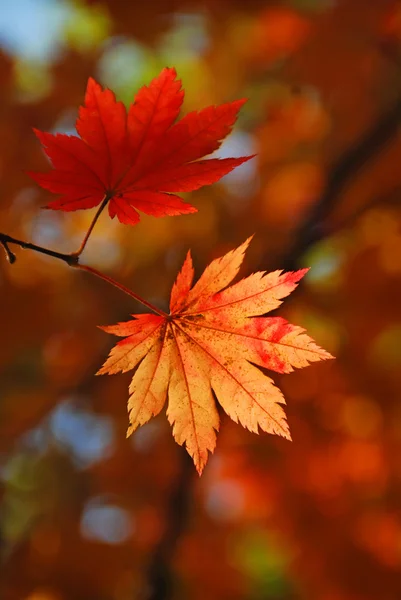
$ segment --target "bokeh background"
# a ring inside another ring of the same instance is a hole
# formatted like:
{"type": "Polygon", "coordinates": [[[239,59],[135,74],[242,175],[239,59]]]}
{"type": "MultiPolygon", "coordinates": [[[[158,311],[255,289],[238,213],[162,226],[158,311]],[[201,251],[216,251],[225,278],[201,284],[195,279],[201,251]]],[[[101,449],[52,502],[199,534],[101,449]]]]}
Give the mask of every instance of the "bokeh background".
{"type": "Polygon", "coordinates": [[[29,179],[25,170],[46,170],[48,164],[31,128],[72,133],[89,75],[112,88],[125,103],[164,66],[175,66],[186,90],[185,112],[245,96],[250,98],[220,156],[259,155],[217,184],[190,195],[199,214],[161,219],[143,217],[139,227],[123,226],[102,215],[82,260],[105,272],[163,308],[167,305],[169,290],[188,248],[192,250],[198,272],[209,262],[255,233],[243,274],[258,269],[313,267],[300,287],[278,312],[307,331],[338,358],[276,379],[288,401],[287,413],[294,442],[250,433],[223,417],[216,451],[199,479],[184,450],[175,444],[164,414],[125,440],[129,375],[93,377],[115,340],[95,327],[125,319],[142,308],[103,282],[41,255],[16,249],[17,263],[0,262],[0,597],[9,600],[399,600],[401,596],[401,234],[400,215],[401,179],[401,6],[392,0],[147,0],[0,0],[0,230],[67,253],[77,248],[92,217],[91,211],[63,214],[40,209],[50,198],[29,179]]]}

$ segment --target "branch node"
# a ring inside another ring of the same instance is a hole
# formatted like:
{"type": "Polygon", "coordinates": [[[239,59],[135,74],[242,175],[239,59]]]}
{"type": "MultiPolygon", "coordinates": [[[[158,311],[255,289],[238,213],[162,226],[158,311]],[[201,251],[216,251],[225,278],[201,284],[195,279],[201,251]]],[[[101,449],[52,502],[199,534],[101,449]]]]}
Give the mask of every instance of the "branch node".
{"type": "Polygon", "coordinates": [[[10,264],[14,264],[16,261],[16,256],[10,249],[6,241],[2,239],[0,239],[0,242],[4,249],[6,256],[7,259],[10,264]]]}
{"type": "Polygon", "coordinates": [[[67,256],[65,260],[67,264],[71,267],[77,267],[79,264],[79,260],[80,256],[78,254],[74,253],[70,255],[67,256]]]}

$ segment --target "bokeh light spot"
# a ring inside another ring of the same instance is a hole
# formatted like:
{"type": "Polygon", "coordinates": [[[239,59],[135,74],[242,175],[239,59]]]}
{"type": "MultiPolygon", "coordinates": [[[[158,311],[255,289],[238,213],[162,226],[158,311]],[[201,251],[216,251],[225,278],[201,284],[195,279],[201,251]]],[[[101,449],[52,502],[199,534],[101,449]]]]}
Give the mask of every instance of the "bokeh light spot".
{"type": "Polygon", "coordinates": [[[212,485],[208,493],[206,501],[206,507],[208,512],[215,520],[222,521],[229,521],[237,519],[242,513],[244,509],[244,491],[238,482],[231,480],[223,480],[212,485]]]}
{"type": "Polygon", "coordinates": [[[73,402],[68,400],[59,404],[50,416],[50,426],[56,440],[70,452],[78,467],[85,468],[111,455],[114,439],[114,430],[112,420],[107,417],[94,414],[74,406],[73,402]]]}
{"type": "Polygon", "coordinates": [[[61,47],[61,34],[66,20],[71,13],[71,7],[62,0],[18,0],[18,2],[12,1],[6,3],[6,8],[3,3],[0,12],[0,46],[9,53],[30,60],[46,61],[50,59],[54,60],[58,57],[61,47]]]}
{"type": "Polygon", "coordinates": [[[132,534],[133,528],[133,523],[131,515],[126,510],[119,506],[107,503],[105,498],[99,497],[90,500],[85,507],[81,520],[81,531],[83,536],[89,539],[111,544],[120,544],[126,542],[132,534]]]}

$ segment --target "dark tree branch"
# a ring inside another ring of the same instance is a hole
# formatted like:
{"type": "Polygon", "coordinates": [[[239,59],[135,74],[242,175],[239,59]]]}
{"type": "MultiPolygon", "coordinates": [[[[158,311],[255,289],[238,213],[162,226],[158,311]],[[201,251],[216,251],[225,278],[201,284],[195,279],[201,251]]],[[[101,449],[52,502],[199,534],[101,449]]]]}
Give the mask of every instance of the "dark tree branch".
{"type": "Polygon", "coordinates": [[[193,484],[196,474],[192,460],[184,448],[179,448],[180,461],[178,476],[169,501],[166,518],[166,528],[162,538],[153,551],[148,568],[147,587],[145,591],[144,600],[169,600],[173,597],[174,585],[171,562],[179,538],[185,528],[187,522],[193,494],[193,484]]]}
{"type": "Polygon", "coordinates": [[[351,226],[366,212],[378,206],[385,206],[389,207],[399,205],[401,196],[401,186],[395,186],[390,192],[380,196],[375,196],[365,204],[355,209],[353,213],[345,216],[340,220],[334,224],[325,226],[325,233],[324,237],[330,236],[351,226]]]}
{"type": "MultiPolygon", "coordinates": [[[[290,270],[297,268],[299,260],[308,249],[327,235],[326,221],[332,212],[343,192],[349,184],[354,176],[384,148],[396,134],[401,120],[401,98],[398,98],[392,107],[380,117],[376,123],[334,164],[329,175],[325,192],[313,206],[295,234],[293,242],[280,260],[279,268],[290,270]]],[[[265,256],[261,262],[267,262],[265,256]]]]}

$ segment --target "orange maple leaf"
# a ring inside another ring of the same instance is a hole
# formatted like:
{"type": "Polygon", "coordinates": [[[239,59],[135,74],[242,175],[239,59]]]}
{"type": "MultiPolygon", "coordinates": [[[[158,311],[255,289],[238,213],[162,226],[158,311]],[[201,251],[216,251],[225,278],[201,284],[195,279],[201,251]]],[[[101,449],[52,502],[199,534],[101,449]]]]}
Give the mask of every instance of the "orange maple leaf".
{"type": "Polygon", "coordinates": [[[106,201],[111,219],[117,216],[121,223],[134,225],[140,221],[138,211],[157,217],[197,212],[195,208],[171,192],[188,192],[216,182],[233,169],[253,157],[198,160],[215,151],[231,130],[245,99],[207,108],[189,113],[175,124],[185,97],[174,68],[165,68],[150,84],[140,89],[127,113],[124,104],[116,101],[114,93],[107,89],[103,90],[91,77],[88,82],[84,106],[80,108],[76,128],[80,137],[61,134],[52,134],[34,130],[54,168],[50,173],[28,173],[38,184],[61,197],[49,203],[47,208],[68,211],[92,208],[106,201]]]}
{"type": "Polygon", "coordinates": [[[168,393],[167,416],[178,444],[185,444],[200,475],[208,459],[208,451],[214,452],[219,421],[213,393],[227,414],[236,422],[256,433],[259,427],[264,431],[291,439],[282,405],[285,401],[281,392],[274,384],[255,364],[281,373],[291,372],[294,367],[305,367],[311,362],[332,358],[330,354],[315,344],[302,328],[293,325],[280,317],[259,317],[279,306],[282,299],[291,293],[308,270],[304,269],[294,272],[257,272],[227,288],[238,272],[251,237],[245,243],[210,264],[192,288],[194,270],[189,252],[172,290],[169,315],[136,314],[133,320],[112,326],[102,327],[106,332],[126,337],[115,346],[98,374],[110,374],[125,372],[138,366],[129,388],[130,396],[128,405],[130,424],[127,436],[161,411],[168,393]]]}

